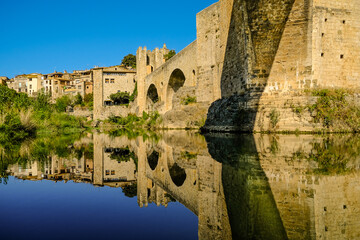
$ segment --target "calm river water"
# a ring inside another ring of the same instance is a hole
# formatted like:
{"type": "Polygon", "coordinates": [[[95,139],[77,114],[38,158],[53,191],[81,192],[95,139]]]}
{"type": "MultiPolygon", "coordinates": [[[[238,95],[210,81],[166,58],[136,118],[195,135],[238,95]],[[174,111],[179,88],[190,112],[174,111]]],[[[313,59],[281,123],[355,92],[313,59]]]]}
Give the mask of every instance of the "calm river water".
{"type": "Polygon", "coordinates": [[[360,136],[346,135],[240,135],[210,134],[204,136],[194,132],[178,131],[168,131],[158,135],[135,137],[130,138],[126,136],[117,137],[104,134],[90,134],[77,139],[65,135],[54,139],[38,138],[19,144],[3,143],[0,147],[0,239],[360,239],[360,136]]]}

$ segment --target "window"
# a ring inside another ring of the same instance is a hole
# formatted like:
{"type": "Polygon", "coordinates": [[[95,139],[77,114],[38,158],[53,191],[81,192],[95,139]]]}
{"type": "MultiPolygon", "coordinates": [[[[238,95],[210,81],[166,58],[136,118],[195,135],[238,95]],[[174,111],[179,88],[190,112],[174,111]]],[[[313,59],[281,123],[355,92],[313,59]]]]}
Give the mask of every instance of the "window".
{"type": "Polygon", "coordinates": [[[106,170],[106,175],[110,175],[110,171],[108,170],[106,170]]]}
{"type": "MultiPolygon", "coordinates": [[[[32,89],[32,85],[30,83],[29,88],[30,89],[32,89]]],[[[31,91],[30,90],[30,92],[31,92],[31,91]]]]}
{"type": "Polygon", "coordinates": [[[105,79],[105,83],[109,83],[109,79],[105,79]]]}
{"type": "Polygon", "coordinates": [[[109,76],[126,76],[126,73],[104,73],[104,75],[109,76]]]}
{"type": "Polygon", "coordinates": [[[114,83],[115,81],[115,79],[111,79],[111,83],[114,83]]]}
{"type": "Polygon", "coordinates": [[[78,89],[81,89],[81,85],[80,86],[79,84],[78,89]]]}
{"type": "Polygon", "coordinates": [[[111,175],[115,175],[115,170],[112,170],[111,173],[111,175]]]}

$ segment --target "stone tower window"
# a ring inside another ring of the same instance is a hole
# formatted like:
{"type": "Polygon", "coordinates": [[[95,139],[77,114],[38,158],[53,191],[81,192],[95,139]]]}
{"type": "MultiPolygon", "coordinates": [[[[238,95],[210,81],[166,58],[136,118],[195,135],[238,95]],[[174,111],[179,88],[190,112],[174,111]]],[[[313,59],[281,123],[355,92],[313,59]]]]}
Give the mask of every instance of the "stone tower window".
{"type": "Polygon", "coordinates": [[[324,53],[321,53],[321,57],[324,57],[324,53]]]}
{"type": "Polygon", "coordinates": [[[340,56],[340,59],[343,59],[344,57],[344,55],[342,53],[340,56]]]}
{"type": "Polygon", "coordinates": [[[328,19],[326,17],[324,21],[327,22],[328,19]]]}
{"type": "Polygon", "coordinates": [[[342,23],[345,24],[346,22],[344,19],[342,23]]]}
{"type": "Polygon", "coordinates": [[[147,56],[147,65],[150,65],[150,59],[148,55],[147,56]]]}
{"type": "Polygon", "coordinates": [[[322,37],[324,37],[324,35],[326,34],[322,33],[322,37]]]}

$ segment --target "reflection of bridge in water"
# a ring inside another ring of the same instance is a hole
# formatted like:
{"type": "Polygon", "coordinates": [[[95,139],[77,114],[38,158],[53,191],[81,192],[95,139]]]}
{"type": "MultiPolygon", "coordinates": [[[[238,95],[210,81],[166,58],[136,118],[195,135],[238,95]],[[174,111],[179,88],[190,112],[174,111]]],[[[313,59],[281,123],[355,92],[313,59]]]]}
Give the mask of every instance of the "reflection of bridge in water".
{"type": "MultiPolygon", "coordinates": [[[[137,186],[132,194],[137,195],[139,207],[145,207],[153,203],[159,206],[167,206],[170,201],[177,200],[199,217],[199,239],[208,239],[355,239],[360,237],[360,222],[356,214],[360,211],[360,168],[360,140],[354,137],[284,136],[258,135],[206,135],[206,141],[203,136],[183,131],[171,131],[165,133],[160,140],[145,140],[141,137],[130,140],[126,137],[111,137],[102,133],[93,136],[94,148],[94,159],[64,159],[52,156],[52,166],[46,166],[41,174],[39,166],[35,163],[27,170],[22,169],[22,174],[32,174],[27,179],[40,179],[42,175],[55,179],[61,177],[69,180],[79,172],[77,181],[88,181],[100,186],[120,187],[137,186]]],[[[11,170],[15,176],[21,177],[18,170],[14,165],[11,170]]]]}
{"type": "MultiPolygon", "coordinates": [[[[151,203],[166,206],[170,195],[184,205],[199,217],[199,239],[287,239],[311,239],[334,238],[354,239],[360,236],[360,223],[355,216],[360,209],[360,204],[357,200],[360,196],[359,153],[346,146],[346,142],[351,142],[352,146],[357,146],[358,139],[336,137],[332,139],[310,136],[270,136],[254,135],[236,136],[214,135],[205,136],[207,141],[200,135],[179,131],[181,132],[168,132],[157,142],[144,142],[141,138],[130,141],[130,146],[138,157],[137,193],[139,206],[143,207],[151,203]],[[331,166],[324,165],[324,161],[329,161],[331,166]],[[332,162],[334,157],[339,162],[332,162]],[[343,147],[347,153],[342,152],[343,147]]],[[[108,139],[113,146],[117,141],[108,139]]],[[[103,135],[94,138],[107,138],[103,135]]]]}
{"type": "Polygon", "coordinates": [[[230,226],[228,222],[226,206],[222,187],[221,176],[222,167],[220,163],[212,159],[208,152],[205,139],[201,136],[183,131],[173,131],[165,134],[162,139],[156,142],[148,141],[144,142],[142,138],[138,138],[133,140],[129,140],[125,137],[121,137],[113,139],[107,135],[94,135],[94,142],[95,149],[94,154],[94,183],[101,185],[105,169],[99,166],[107,157],[104,150],[109,148],[122,149],[127,147],[136,154],[138,163],[137,180],[137,189],[138,203],[140,207],[147,207],[149,203],[154,203],[158,206],[162,205],[166,206],[171,199],[175,199],[184,205],[199,217],[199,237],[202,239],[230,239],[231,235],[230,226]]]}

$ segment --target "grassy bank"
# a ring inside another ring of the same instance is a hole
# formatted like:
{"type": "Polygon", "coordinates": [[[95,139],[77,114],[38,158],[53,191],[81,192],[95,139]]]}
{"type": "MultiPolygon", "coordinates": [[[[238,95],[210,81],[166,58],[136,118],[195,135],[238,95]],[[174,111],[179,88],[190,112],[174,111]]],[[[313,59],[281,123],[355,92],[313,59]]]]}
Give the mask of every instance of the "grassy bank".
{"type": "Polygon", "coordinates": [[[68,116],[65,112],[64,103],[63,99],[58,100],[54,105],[50,101],[50,96],[41,93],[35,98],[30,98],[24,93],[19,93],[5,86],[0,86],[0,135],[1,139],[7,139],[10,141],[19,141],[28,137],[34,136],[37,132],[68,133],[85,131],[87,124],[85,119],[68,116]]]}
{"type": "Polygon", "coordinates": [[[311,95],[318,97],[317,102],[314,104],[307,107],[314,117],[314,121],[318,123],[322,123],[324,127],[328,128],[337,129],[347,129],[354,132],[360,132],[360,107],[350,98],[354,95],[352,92],[342,89],[324,89],[322,90],[313,91],[311,95]]]}

